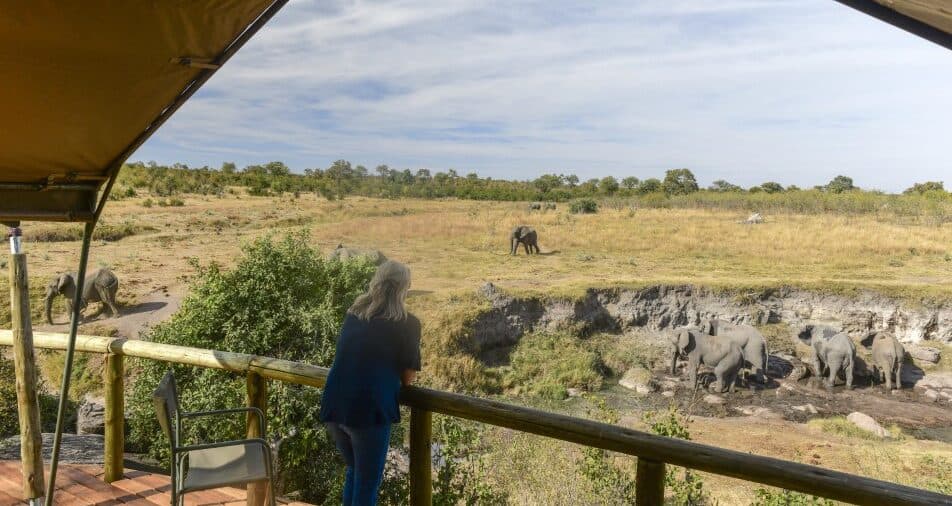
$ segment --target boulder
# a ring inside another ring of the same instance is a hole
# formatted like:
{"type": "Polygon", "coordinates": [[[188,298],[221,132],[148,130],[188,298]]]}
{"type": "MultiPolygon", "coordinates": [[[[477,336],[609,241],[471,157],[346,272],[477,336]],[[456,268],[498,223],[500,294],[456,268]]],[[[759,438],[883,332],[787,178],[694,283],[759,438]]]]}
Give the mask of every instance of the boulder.
{"type": "Polygon", "coordinates": [[[582,391],[580,389],[571,387],[566,389],[567,395],[570,397],[578,397],[582,395],[582,391]]]}
{"type": "Polygon", "coordinates": [[[932,364],[938,363],[941,357],[941,352],[937,349],[926,347],[922,347],[915,345],[906,345],[905,347],[907,352],[913,359],[932,364]]]}
{"type": "Polygon", "coordinates": [[[797,411],[805,412],[811,414],[817,414],[818,410],[813,404],[809,403],[803,405],[794,406],[791,408],[797,411]]]}
{"type": "MultiPolygon", "coordinates": [[[[78,435],[63,433],[60,448],[60,463],[87,464],[103,464],[104,436],[93,434],[78,435]]],[[[0,441],[0,460],[20,460],[20,436],[13,436],[0,441]]],[[[50,462],[54,433],[42,433],[43,458],[46,463],[50,462]]]]}
{"type": "Polygon", "coordinates": [[[916,387],[932,389],[952,389],[952,373],[948,372],[944,372],[942,373],[928,373],[919,379],[915,384],[916,387]]]}
{"type": "Polygon", "coordinates": [[[726,400],[722,397],[718,395],[712,394],[706,394],[703,398],[704,402],[711,405],[721,405],[725,404],[726,400]]]}
{"type": "Polygon", "coordinates": [[[859,428],[883,438],[889,437],[888,431],[884,428],[870,416],[860,412],[854,412],[847,415],[847,420],[849,421],[859,428]]]}
{"type": "Polygon", "coordinates": [[[651,393],[657,390],[657,385],[649,371],[642,367],[633,367],[627,371],[619,381],[620,385],[639,394],[646,394],[651,393]]]}
{"type": "Polygon", "coordinates": [[[926,389],[923,393],[923,397],[930,402],[937,402],[939,398],[939,392],[931,389],[926,389]]]}
{"type": "Polygon", "coordinates": [[[105,415],[105,409],[103,404],[95,399],[85,398],[77,410],[77,435],[92,434],[104,435],[105,415]]]}
{"type": "Polygon", "coordinates": [[[767,419],[780,419],[782,416],[769,408],[757,406],[742,406],[733,408],[735,410],[747,416],[749,416],[767,419]]]}
{"type": "Polygon", "coordinates": [[[661,392],[661,394],[664,397],[669,398],[674,397],[675,393],[676,392],[669,390],[668,390],[661,392]]]}

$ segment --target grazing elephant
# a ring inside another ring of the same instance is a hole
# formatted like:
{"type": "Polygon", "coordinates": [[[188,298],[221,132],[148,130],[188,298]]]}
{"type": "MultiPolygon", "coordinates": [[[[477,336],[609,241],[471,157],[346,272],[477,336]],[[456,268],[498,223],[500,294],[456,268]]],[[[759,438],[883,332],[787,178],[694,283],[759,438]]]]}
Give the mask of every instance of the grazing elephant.
{"type": "Polygon", "coordinates": [[[383,253],[378,250],[370,249],[362,249],[346,247],[342,244],[339,244],[329,255],[329,260],[335,261],[347,260],[359,257],[365,257],[371,260],[377,267],[387,261],[387,257],[383,253]]]}
{"type": "Polygon", "coordinates": [[[700,329],[686,328],[680,328],[672,338],[672,374],[675,373],[676,362],[679,357],[685,357],[688,362],[689,381],[696,391],[698,386],[697,373],[701,364],[713,367],[719,391],[723,392],[728,389],[733,392],[738,373],[744,361],[742,351],[738,345],[732,341],[723,337],[705,334],[700,329]]]}
{"type": "Polygon", "coordinates": [[[543,206],[542,203],[538,202],[533,202],[528,205],[528,210],[541,210],[543,206]]]}
{"type": "Polygon", "coordinates": [[[719,319],[711,318],[703,322],[701,328],[702,332],[714,336],[723,336],[738,344],[743,351],[745,363],[744,367],[749,369],[754,375],[757,382],[763,384],[766,380],[766,369],[768,362],[768,352],[766,340],[762,333],[752,326],[744,324],[737,324],[719,319]]]}
{"type": "Polygon", "coordinates": [[[510,249],[510,254],[515,255],[517,250],[518,244],[522,244],[527,254],[532,254],[533,250],[536,254],[540,252],[537,242],[537,234],[534,228],[523,225],[514,227],[510,235],[511,248],[510,249]]]}
{"type": "MultiPolygon", "coordinates": [[[[119,315],[116,299],[119,284],[116,275],[109,269],[102,268],[95,271],[88,276],[84,283],[82,296],[78,302],[80,306],[80,311],[84,310],[89,302],[100,302],[110,309],[111,316],[115,317],[119,315]]],[[[72,315],[73,306],[76,302],[76,273],[62,273],[48,284],[45,299],[46,317],[49,324],[53,324],[52,315],[52,306],[54,298],[58,295],[62,295],[66,298],[69,311],[72,315]]]]}
{"type": "Polygon", "coordinates": [[[798,331],[797,336],[801,341],[810,346],[814,350],[813,365],[817,375],[822,376],[828,367],[829,374],[826,385],[832,387],[840,370],[844,373],[847,389],[852,389],[853,374],[856,361],[856,353],[855,346],[849,337],[845,332],[839,332],[828,326],[810,324],[803,327],[798,331]]]}
{"type": "Polygon", "coordinates": [[[901,375],[905,352],[904,348],[894,335],[881,331],[873,331],[863,341],[863,345],[872,340],[871,346],[873,374],[877,381],[885,381],[887,389],[891,390],[894,384],[897,389],[901,389],[901,375]],[[892,382],[895,377],[895,383],[892,382]]]}

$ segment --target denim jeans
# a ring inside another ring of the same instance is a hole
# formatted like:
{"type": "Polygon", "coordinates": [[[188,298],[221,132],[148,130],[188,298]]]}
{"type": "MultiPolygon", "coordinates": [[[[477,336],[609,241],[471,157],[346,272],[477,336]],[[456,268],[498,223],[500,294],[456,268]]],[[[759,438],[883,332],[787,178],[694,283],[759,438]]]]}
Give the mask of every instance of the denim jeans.
{"type": "Polygon", "coordinates": [[[340,452],[347,467],[343,495],[343,506],[373,506],[377,504],[378,491],[383,475],[389,443],[391,428],[390,424],[356,428],[327,421],[325,426],[340,452]]]}

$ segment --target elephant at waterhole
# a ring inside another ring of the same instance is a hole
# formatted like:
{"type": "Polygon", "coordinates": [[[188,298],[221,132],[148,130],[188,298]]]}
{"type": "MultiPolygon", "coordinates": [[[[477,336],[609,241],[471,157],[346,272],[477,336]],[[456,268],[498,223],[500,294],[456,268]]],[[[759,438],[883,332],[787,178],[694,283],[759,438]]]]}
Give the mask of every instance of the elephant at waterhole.
{"type": "Polygon", "coordinates": [[[873,377],[878,381],[884,381],[887,389],[891,390],[894,384],[896,389],[901,389],[901,376],[905,352],[904,348],[894,335],[883,331],[871,331],[861,343],[866,346],[871,346],[873,377]]]}
{"type": "Polygon", "coordinates": [[[768,362],[768,351],[765,337],[754,326],[743,324],[738,324],[715,318],[711,318],[703,321],[701,328],[702,332],[714,336],[723,336],[738,344],[744,355],[744,367],[750,370],[754,375],[756,382],[763,384],[766,380],[766,369],[768,362]]]}
{"type": "Polygon", "coordinates": [[[520,225],[512,229],[510,236],[510,255],[516,255],[518,244],[522,244],[525,250],[526,254],[532,254],[533,250],[536,254],[541,253],[537,243],[537,233],[535,229],[524,225],[520,225]]]}
{"type": "Polygon", "coordinates": [[[104,306],[109,308],[112,317],[118,316],[119,312],[116,301],[116,296],[119,285],[118,279],[111,269],[104,268],[93,271],[87,278],[84,283],[82,296],[76,301],[77,275],[74,273],[64,273],[59,275],[47,285],[45,299],[45,312],[48,324],[53,324],[52,315],[52,306],[54,298],[59,295],[66,297],[68,312],[72,314],[74,304],[78,303],[81,312],[86,308],[89,302],[101,302],[104,306]]]}
{"type": "Polygon", "coordinates": [[[697,375],[700,365],[704,365],[713,368],[717,383],[719,393],[727,390],[734,391],[737,375],[744,362],[743,353],[740,347],[734,342],[722,336],[713,336],[693,328],[680,328],[671,339],[672,349],[671,373],[675,374],[678,357],[686,357],[690,383],[695,390],[699,387],[697,375]]]}
{"type": "Polygon", "coordinates": [[[818,376],[823,376],[827,368],[829,375],[826,383],[831,388],[840,372],[844,375],[847,389],[852,389],[853,375],[856,362],[856,352],[854,343],[845,332],[838,332],[833,328],[823,325],[808,324],[800,328],[797,333],[797,337],[803,342],[811,347],[814,351],[813,366],[818,376]]]}

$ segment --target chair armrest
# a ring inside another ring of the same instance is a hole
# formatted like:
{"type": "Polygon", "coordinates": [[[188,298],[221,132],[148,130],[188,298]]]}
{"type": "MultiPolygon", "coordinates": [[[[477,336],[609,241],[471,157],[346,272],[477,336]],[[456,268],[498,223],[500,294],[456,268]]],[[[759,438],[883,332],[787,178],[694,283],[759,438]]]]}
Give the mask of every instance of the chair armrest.
{"type": "Polygon", "coordinates": [[[261,435],[264,436],[266,433],[265,415],[258,407],[242,407],[238,408],[234,408],[218,410],[195,412],[183,412],[179,413],[179,419],[196,418],[214,416],[225,414],[239,413],[244,412],[249,412],[253,413],[257,416],[261,435]]]}
{"type": "Polygon", "coordinates": [[[212,449],[233,446],[237,446],[252,443],[259,444],[270,451],[270,445],[264,439],[256,438],[251,439],[233,440],[212,443],[191,445],[173,448],[173,452],[177,454],[200,450],[212,449]]]}

